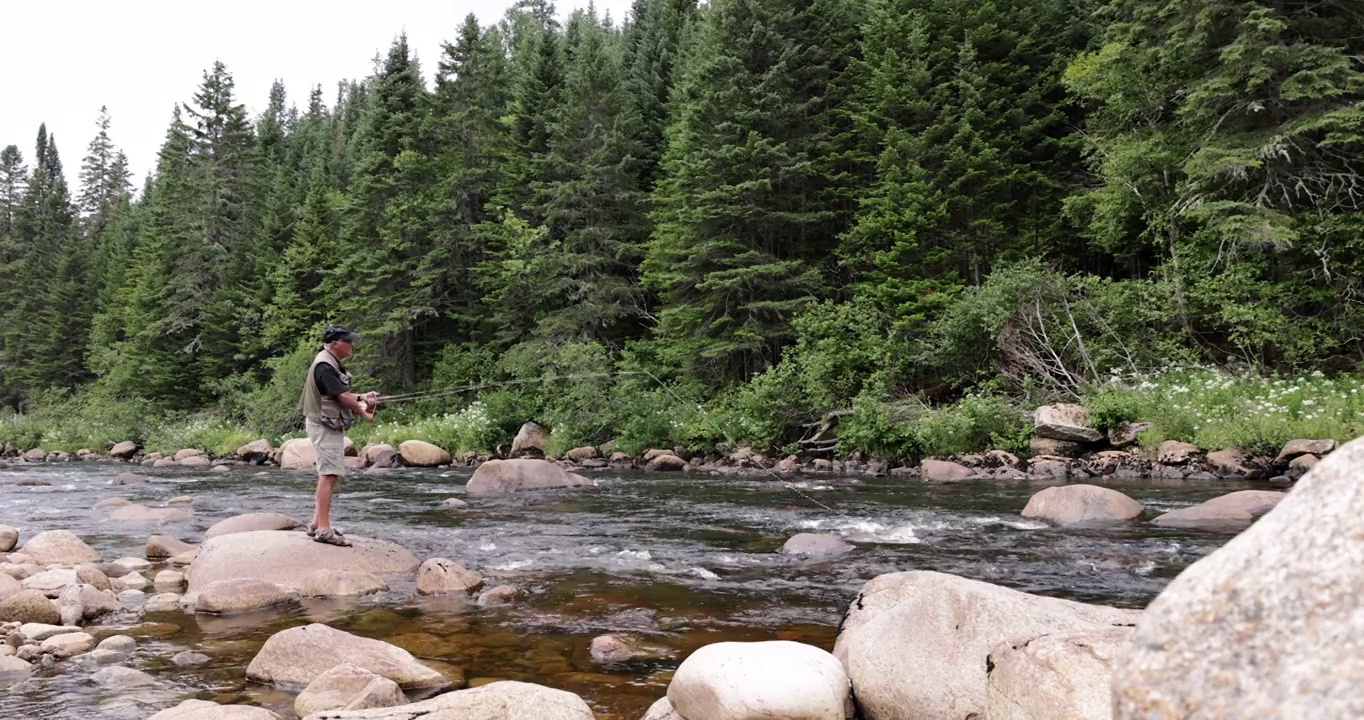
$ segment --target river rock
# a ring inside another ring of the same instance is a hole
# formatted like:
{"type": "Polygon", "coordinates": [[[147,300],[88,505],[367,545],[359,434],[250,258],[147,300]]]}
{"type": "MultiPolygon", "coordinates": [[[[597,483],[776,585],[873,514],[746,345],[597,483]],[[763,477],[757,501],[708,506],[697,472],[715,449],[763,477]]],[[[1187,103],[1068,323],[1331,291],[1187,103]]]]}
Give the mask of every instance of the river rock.
{"type": "Polygon", "coordinates": [[[169,592],[164,592],[153,595],[145,600],[143,608],[144,612],[149,613],[158,613],[175,612],[181,610],[181,603],[182,597],[179,593],[169,592]]]}
{"type": "Polygon", "coordinates": [[[198,546],[184,542],[173,537],[162,535],[153,535],[148,538],[145,548],[145,554],[148,560],[163,560],[188,551],[196,550],[198,546]]]}
{"type": "Polygon", "coordinates": [[[140,573],[144,571],[149,570],[152,566],[151,562],[138,558],[127,557],[116,560],[110,565],[123,568],[125,571],[124,576],[131,572],[136,572],[140,573]]]}
{"type": "Polygon", "coordinates": [[[1061,527],[1126,522],[1138,517],[1144,509],[1133,499],[1118,491],[1094,485],[1076,484],[1045,488],[1032,496],[1022,512],[1024,518],[1042,520],[1050,524],[1061,527]]]}
{"type": "Polygon", "coordinates": [[[296,699],[294,706],[295,712],[301,717],[328,710],[350,710],[393,707],[407,703],[407,699],[398,685],[391,680],[354,665],[344,664],[329,669],[314,679],[296,699]]]}
{"type": "Polygon", "coordinates": [[[475,688],[448,693],[420,702],[384,709],[341,711],[326,711],[307,716],[305,720],[593,720],[594,716],[589,706],[575,694],[534,684],[512,681],[496,681],[475,688]]]}
{"type": "Polygon", "coordinates": [[[1153,424],[1144,422],[1140,423],[1133,423],[1126,421],[1121,421],[1108,430],[1107,436],[1110,446],[1119,449],[1129,447],[1137,443],[1141,433],[1151,428],[1153,424]]]}
{"type": "Polygon", "coordinates": [[[776,717],[785,720],[841,720],[851,714],[849,679],[840,662],[827,652],[813,646],[787,641],[723,642],[707,645],[695,651],[678,667],[667,690],[667,696],[676,712],[684,717],[711,720],[763,720],[776,717]]]}
{"type": "Polygon", "coordinates": [[[87,584],[93,586],[97,589],[107,591],[112,590],[112,585],[108,576],[101,570],[93,565],[81,565],[76,568],[76,580],[81,583],[87,584]]]}
{"type": "Polygon", "coordinates": [[[180,572],[171,570],[163,570],[156,574],[153,580],[153,585],[156,590],[163,592],[180,592],[184,590],[186,583],[186,579],[184,574],[180,572]]]}
{"type": "Polygon", "coordinates": [[[175,452],[172,457],[178,462],[194,457],[202,457],[206,456],[205,451],[195,448],[185,448],[175,452]]]}
{"type": "Polygon", "coordinates": [[[151,466],[154,468],[173,467],[179,466],[179,462],[171,458],[160,458],[153,461],[151,466]]]}
{"type": "Polygon", "coordinates": [[[594,486],[592,481],[579,475],[567,472],[557,465],[543,460],[525,459],[508,460],[489,460],[478,467],[466,486],[466,492],[470,495],[486,495],[525,491],[586,487],[594,486]]]}
{"type": "Polygon", "coordinates": [[[180,507],[163,507],[155,508],[137,504],[129,504],[112,509],[107,516],[110,521],[121,522],[166,523],[185,522],[193,519],[193,512],[180,507]]]}
{"type": "Polygon", "coordinates": [[[445,677],[415,660],[410,653],[388,643],[356,636],[318,623],[282,631],[269,638],[247,668],[247,679],[278,686],[306,686],[329,669],[344,664],[351,664],[392,680],[405,690],[432,691],[447,688],[450,683],[445,677]]]}
{"type": "Polygon", "coordinates": [[[244,462],[252,464],[261,464],[273,455],[274,450],[270,442],[264,439],[260,439],[239,447],[235,452],[235,455],[244,462]]]}
{"type": "Polygon", "coordinates": [[[32,671],[32,665],[28,662],[13,656],[0,656],[0,680],[13,681],[21,677],[25,676],[32,671]]]}
{"type": "Polygon", "coordinates": [[[80,627],[72,625],[56,625],[40,623],[25,623],[20,626],[17,631],[21,637],[24,644],[40,643],[49,638],[57,635],[83,632],[80,627]]]}
{"type": "Polygon", "coordinates": [[[151,583],[140,572],[132,572],[118,579],[119,585],[122,589],[145,590],[151,587],[151,583]]]}
{"type": "Polygon", "coordinates": [[[146,596],[145,592],[139,589],[124,589],[117,594],[121,606],[125,609],[137,611],[145,609],[146,600],[146,596]]]}
{"type": "Polygon", "coordinates": [[[129,440],[125,440],[114,445],[109,452],[110,456],[116,458],[126,460],[130,459],[137,453],[138,447],[136,443],[129,440]]]}
{"type": "Polygon", "coordinates": [[[40,591],[49,597],[55,597],[68,587],[78,582],[78,572],[73,568],[56,568],[34,574],[22,581],[23,586],[28,589],[40,591]]]}
{"type": "Polygon", "coordinates": [[[687,720],[676,712],[668,698],[666,696],[661,698],[648,708],[641,720],[687,720]]]}
{"type": "Polygon", "coordinates": [[[59,624],[61,619],[56,607],[50,599],[39,591],[26,589],[13,594],[0,602],[0,621],[9,622],[55,624],[59,624]]]}
{"type": "Polygon", "coordinates": [[[47,458],[48,452],[41,448],[35,448],[23,453],[22,458],[27,462],[35,463],[44,462],[47,458]]]}
{"type": "Polygon", "coordinates": [[[98,553],[74,534],[66,530],[51,530],[40,533],[29,540],[23,547],[23,553],[31,557],[36,564],[47,565],[57,564],[68,565],[99,562],[100,558],[98,553]]]}
{"type": "Polygon", "coordinates": [[[390,451],[396,451],[393,446],[385,443],[368,443],[359,452],[359,457],[368,465],[373,465],[380,454],[390,451]]]}
{"type": "Polygon", "coordinates": [[[1000,644],[1013,639],[1134,624],[1139,612],[1034,595],[938,572],[914,571],[881,575],[865,584],[847,611],[834,651],[849,673],[858,704],[867,720],[916,720],[920,718],[965,718],[984,711],[988,653],[1000,644]]]}
{"type": "Polygon", "coordinates": [[[1360,531],[1364,508],[1364,440],[1354,440],[1332,453],[1288,493],[1273,511],[1208,556],[1186,569],[1148,606],[1130,643],[1120,653],[1114,666],[1114,720],[1159,720],[1167,718],[1364,718],[1364,632],[1359,631],[1364,612],[1364,534],[1360,531]]]}
{"type": "Polygon", "coordinates": [[[801,533],[789,538],[780,550],[784,554],[816,558],[828,558],[837,557],[850,552],[856,548],[839,536],[830,534],[801,533]]]}
{"type": "Polygon", "coordinates": [[[1193,444],[1172,440],[1168,440],[1161,443],[1157,451],[1156,458],[1157,463],[1165,465],[1179,466],[1186,465],[1195,460],[1201,455],[1201,450],[1193,444]]]}
{"type": "Polygon", "coordinates": [[[115,652],[127,655],[131,654],[136,650],[137,644],[135,639],[129,636],[123,635],[116,635],[106,638],[98,644],[97,649],[115,652]]]}
{"type": "Polygon", "coordinates": [[[1336,450],[1337,442],[1332,439],[1322,439],[1316,440],[1298,439],[1287,442],[1274,461],[1275,466],[1284,467],[1295,457],[1308,454],[1320,457],[1327,455],[1336,450]]]}
{"type": "Polygon", "coordinates": [[[285,441],[280,449],[280,457],[279,464],[281,469],[292,470],[310,470],[316,468],[316,457],[315,450],[310,440],[306,438],[296,438],[285,441]]]}
{"type": "Polygon", "coordinates": [[[197,593],[196,613],[209,614],[233,614],[255,611],[292,603],[295,598],[288,591],[273,583],[253,578],[236,578],[206,583],[197,593]]]}
{"type": "Polygon", "coordinates": [[[928,482],[954,482],[964,480],[973,477],[977,473],[963,465],[953,462],[935,459],[927,459],[922,462],[920,471],[922,479],[928,482]]]}
{"type": "Polygon", "coordinates": [[[94,673],[91,679],[99,685],[112,690],[125,690],[137,687],[155,684],[156,680],[148,674],[140,670],[115,665],[101,669],[94,673]]]}
{"type": "Polygon", "coordinates": [[[112,592],[97,589],[91,585],[75,584],[66,588],[57,599],[57,607],[62,624],[72,626],[77,625],[83,620],[93,620],[121,609],[118,599],[112,592]]]}
{"type": "Polygon", "coordinates": [[[586,446],[572,449],[565,453],[565,459],[575,462],[580,462],[591,459],[596,459],[601,457],[601,453],[596,446],[586,446]]]}
{"type": "Polygon", "coordinates": [[[183,467],[207,467],[213,465],[212,461],[208,456],[199,455],[186,458],[175,462],[177,465],[183,467]]]}
{"type": "Polygon", "coordinates": [[[550,433],[547,429],[533,422],[527,422],[522,425],[514,439],[508,457],[515,458],[520,457],[543,458],[545,454],[545,449],[550,433]]]}
{"type": "Polygon", "coordinates": [[[1084,444],[1034,436],[1030,441],[1029,453],[1031,457],[1049,456],[1067,458],[1076,458],[1084,452],[1084,444]]]}
{"type": "Polygon", "coordinates": [[[1090,443],[1104,439],[1104,435],[1091,426],[1089,411],[1079,404],[1057,404],[1038,407],[1034,414],[1034,435],[1041,437],[1073,442],[1090,443]]]}
{"type": "Polygon", "coordinates": [[[589,651],[593,661],[603,664],[627,663],[645,660],[656,660],[669,657],[673,654],[668,648],[651,643],[636,635],[624,633],[612,633],[596,637],[590,642],[589,651]]]}
{"type": "Polygon", "coordinates": [[[513,604],[521,595],[521,591],[516,587],[509,585],[501,585],[485,590],[480,594],[477,600],[477,604],[481,606],[493,606],[513,604]]]}
{"type": "Polygon", "coordinates": [[[52,636],[42,642],[40,648],[42,653],[51,655],[60,659],[68,658],[94,649],[96,644],[95,638],[86,632],[76,632],[52,636]]]}
{"type": "Polygon", "coordinates": [[[15,528],[8,526],[0,525],[0,552],[12,552],[17,545],[19,537],[19,533],[15,528]]]}
{"type": "Polygon", "coordinates": [[[139,485],[145,484],[149,479],[145,476],[140,474],[128,472],[123,472],[116,475],[113,479],[110,484],[116,486],[139,485]]]}
{"type": "Polygon", "coordinates": [[[1224,449],[1208,453],[1206,460],[1207,465],[1213,473],[1220,477],[1227,478],[1253,478],[1261,475],[1258,471],[1250,467],[1250,455],[1243,448],[1229,447],[1224,449]]]}
{"type": "Polygon", "coordinates": [[[282,514],[269,512],[257,512],[244,514],[230,517],[216,523],[206,531],[205,536],[211,538],[237,533],[257,531],[285,531],[300,528],[304,524],[291,517],[282,514]]]}
{"type": "Polygon", "coordinates": [[[1131,627],[1110,627],[1097,630],[1053,634],[1005,643],[989,654],[984,718],[991,720],[1104,720],[1110,717],[1111,709],[1110,685],[1113,659],[1121,645],[1129,639],[1133,631],[1131,627]]]}
{"type": "Polygon", "coordinates": [[[211,662],[212,658],[204,654],[191,651],[183,651],[171,657],[172,663],[178,667],[200,667],[211,662]]]}
{"type": "Polygon", "coordinates": [[[315,570],[349,570],[374,573],[381,576],[392,573],[412,573],[420,563],[410,552],[394,543],[351,535],[347,536],[353,547],[339,547],[314,541],[301,532],[256,531],[224,535],[210,539],[203,544],[194,560],[189,573],[189,593],[197,592],[213,581],[240,578],[253,578],[276,584],[287,589],[298,590],[301,580],[315,570]]]}
{"type": "Polygon", "coordinates": [[[407,440],[399,444],[398,452],[405,465],[416,467],[433,467],[449,465],[453,462],[449,452],[431,443],[419,440],[407,440]]]}
{"type": "Polygon", "coordinates": [[[1285,474],[1290,480],[1295,481],[1307,474],[1319,461],[1318,455],[1304,454],[1293,458],[1289,463],[1287,470],[1285,474]]]}
{"type": "Polygon", "coordinates": [[[1153,520],[1153,524],[1162,527],[1224,531],[1238,531],[1247,527],[1257,518],[1272,510],[1284,496],[1283,492],[1250,490],[1235,492],[1209,500],[1201,504],[1164,513],[1153,520]]]}
{"type": "Polygon", "coordinates": [[[310,572],[300,579],[297,590],[302,597],[359,597],[389,590],[389,586],[386,582],[373,573],[348,570],[324,569],[310,572]]]}
{"type": "Polygon", "coordinates": [[[441,502],[440,507],[448,509],[458,509],[467,507],[468,503],[462,499],[456,498],[448,498],[441,502]]]}
{"type": "Polygon", "coordinates": [[[184,495],[170,498],[166,503],[168,506],[189,505],[193,505],[196,499],[192,496],[184,495]]]}
{"type": "Polygon", "coordinates": [[[22,591],[24,587],[20,581],[9,575],[0,573],[0,602],[15,594],[22,591]]]}
{"type": "Polygon", "coordinates": [[[239,705],[222,705],[212,702],[195,699],[183,701],[180,705],[158,712],[147,720],[281,720],[280,716],[264,708],[239,705]]]}
{"type": "Polygon", "coordinates": [[[645,468],[646,470],[656,472],[670,472],[683,470],[686,466],[686,461],[676,455],[669,453],[663,453],[647,461],[645,468]]]}
{"type": "Polygon", "coordinates": [[[445,558],[432,558],[424,562],[420,567],[417,574],[417,591],[418,595],[472,594],[483,586],[483,579],[478,573],[468,570],[459,564],[445,558]]]}

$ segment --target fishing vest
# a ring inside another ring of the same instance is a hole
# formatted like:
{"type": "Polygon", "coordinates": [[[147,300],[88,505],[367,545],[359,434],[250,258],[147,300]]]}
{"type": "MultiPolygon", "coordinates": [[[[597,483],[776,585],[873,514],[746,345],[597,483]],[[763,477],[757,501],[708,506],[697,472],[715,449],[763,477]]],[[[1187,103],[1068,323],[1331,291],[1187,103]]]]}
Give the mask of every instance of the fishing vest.
{"type": "Polygon", "coordinates": [[[339,362],[328,350],[324,349],[318,353],[310,366],[305,379],[300,406],[305,417],[312,419],[331,429],[345,431],[355,423],[352,411],[342,405],[333,398],[324,396],[319,390],[315,378],[315,372],[319,364],[327,364],[334,368],[348,392],[351,382],[351,375],[342,369],[339,362]]]}

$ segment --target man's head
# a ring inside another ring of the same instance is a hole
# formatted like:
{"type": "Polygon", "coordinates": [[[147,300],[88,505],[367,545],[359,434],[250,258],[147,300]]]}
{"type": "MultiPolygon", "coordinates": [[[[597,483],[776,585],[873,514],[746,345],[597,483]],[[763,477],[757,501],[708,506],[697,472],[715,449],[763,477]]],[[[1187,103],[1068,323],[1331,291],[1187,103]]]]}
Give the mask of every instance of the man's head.
{"type": "Polygon", "coordinates": [[[352,354],[354,341],[360,336],[346,327],[339,325],[328,325],[323,334],[322,341],[330,353],[339,360],[344,360],[352,354]]]}

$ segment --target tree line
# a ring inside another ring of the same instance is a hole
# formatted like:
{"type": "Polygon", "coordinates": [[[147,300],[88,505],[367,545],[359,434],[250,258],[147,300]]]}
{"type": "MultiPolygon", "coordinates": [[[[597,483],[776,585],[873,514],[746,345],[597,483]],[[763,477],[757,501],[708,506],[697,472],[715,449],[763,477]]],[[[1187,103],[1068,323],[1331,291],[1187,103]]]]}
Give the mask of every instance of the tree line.
{"type": "Polygon", "coordinates": [[[953,397],[983,389],[1064,394],[1110,373],[1183,362],[1353,369],[1361,357],[1364,238],[1364,11],[1346,0],[709,0],[638,0],[622,23],[583,9],[561,20],[550,0],[522,0],[495,24],[469,16],[442,48],[429,88],[405,37],[396,39],[370,75],[294,102],[277,82],[261,115],[248,117],[226,65],[215,63],[192,98],[174,107],[154,172],[136,194],[104,112],[81,166],[78,191],[67,187],[54,138],[40,128],[32,152],[0,150],[0,403],[18,408],[55,389],[103,392],[184,410],[224,405],[270,386],[285,359],[307,354],[324,322],[345,322],[367,335],[357,363],[388,391],[600,369],[642,370],[686,402],[742,397],[791,423],[863,401],[953,397]]]}

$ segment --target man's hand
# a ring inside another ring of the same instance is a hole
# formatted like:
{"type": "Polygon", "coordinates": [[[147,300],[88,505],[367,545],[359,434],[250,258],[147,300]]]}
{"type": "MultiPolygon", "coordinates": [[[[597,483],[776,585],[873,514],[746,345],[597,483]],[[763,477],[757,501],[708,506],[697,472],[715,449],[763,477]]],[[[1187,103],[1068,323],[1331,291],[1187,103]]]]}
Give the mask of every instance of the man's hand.
{"type": "Polygon", "coordinates": [[[364,399],[367,405],[372,409],[378,406],[379,400],[379,394],[374,391],[364,394],[364,399]]]}

